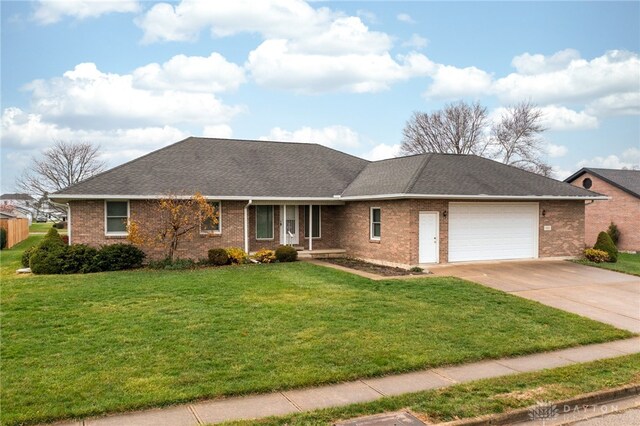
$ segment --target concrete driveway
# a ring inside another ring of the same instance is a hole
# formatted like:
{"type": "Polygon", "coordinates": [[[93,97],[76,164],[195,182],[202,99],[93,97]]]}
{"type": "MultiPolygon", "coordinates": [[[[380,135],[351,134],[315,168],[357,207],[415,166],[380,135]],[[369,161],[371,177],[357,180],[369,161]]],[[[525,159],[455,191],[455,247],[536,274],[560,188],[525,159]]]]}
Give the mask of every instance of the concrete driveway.
{"type": "Polygon", "coordinates": [[[435,274],[443,276],[455,276],[529,299],[637,333],[640,332],[640,277],[605,270],[564,261],[540,260],[536,261],[518,261],[466,264],[439,265],[428,269],[435,274]]]}

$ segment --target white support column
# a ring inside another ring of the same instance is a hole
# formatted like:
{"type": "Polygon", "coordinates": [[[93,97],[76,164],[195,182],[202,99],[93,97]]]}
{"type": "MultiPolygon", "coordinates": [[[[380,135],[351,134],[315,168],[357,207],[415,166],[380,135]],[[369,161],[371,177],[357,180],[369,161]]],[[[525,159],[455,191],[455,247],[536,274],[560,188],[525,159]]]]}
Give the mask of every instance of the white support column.
{"type": "Polygon", "coordinates": [[[313,242],[312,244],[313,236],[313,207],[310,203],[309,208],[309,230],[305,230],[305,234],[306,233],[308,232],[309,238],[309,251],[312,251],[313,247],[313,242]]]}
{"type": "Polygon", "coordinates": [[[283,229],[282,229],[284,240],[284,245],[288,245],[288,241],[287,224],[287,205],[283,203],[283,229]]]}

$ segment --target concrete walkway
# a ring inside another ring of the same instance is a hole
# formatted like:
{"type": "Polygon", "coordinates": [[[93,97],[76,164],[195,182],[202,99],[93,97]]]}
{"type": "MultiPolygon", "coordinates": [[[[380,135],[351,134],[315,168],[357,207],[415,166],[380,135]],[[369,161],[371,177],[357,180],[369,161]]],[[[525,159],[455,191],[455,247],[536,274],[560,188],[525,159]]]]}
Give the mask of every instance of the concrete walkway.
{"type": "Polygon", "coordinates": [[[440,388],[475,380],[533,371],[625,355],[640,352],[640,337],[601,344],[591,345],[513,358],[485,361],[457,366],[432,369],[404,374],[375,378],[305,389],[299,389],[260,395],[222,399],[129,413],[68,423],[59,423],[59,425],[112,426],[118,425],[139,426],[187,426],[235,420],[260,418],[277,415],[284,415],[304,411],[371,401],[387,396],[440,388]]]}

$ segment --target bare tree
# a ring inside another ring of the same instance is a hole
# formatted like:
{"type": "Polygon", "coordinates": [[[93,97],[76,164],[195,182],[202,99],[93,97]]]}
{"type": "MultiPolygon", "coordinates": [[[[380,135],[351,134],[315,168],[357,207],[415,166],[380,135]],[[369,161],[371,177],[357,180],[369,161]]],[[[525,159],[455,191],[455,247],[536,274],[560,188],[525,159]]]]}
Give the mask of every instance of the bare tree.
{"type": "Polygon", "coordinates": [[[487,109],[476,102],[471,104],[461,102],[449,104],[442,110],[431,113],[414,112],[412,118],[408,120],[403,131],[403,141],[401,149],[404,154],[415,154],[431,152],[442,153],[469,154],[483,155],[488,145],[488,140],[486,136],[487,114],[487,109]]]}
{"type": "Polygon", "coordinates": [[[53,146],[43,152],[41,158],[33,158],[30,164],[21,177],[17,181],[17,187],[22,191],[36,197],[39,204],[46,202],[48,194],[65,188],[103,171],[106,167],[105,163],[98,159],[100,148],[87,142],[70,142],[57,140],[53,146]]]}
{"type": "Polygon", "coordinates": [[[503,163],[546,176],[550,176],[552,172],[551,166],[544,161],[544,142],[540,136],[546,129],[540,124],[544,113],[528,100],[507,108],[499,120],[492,126],[491,133],[492,144],[496,147],[497,157],[503,163]]]}
{"type": "Polygon", "coordinates": [[[544,142],[540,136],[546,129],[541,124],[543,112],[532,103],[527,101],[508,107],[499,119],[492,126],[489,122],[486,108],[477,103],[469,104],[462,102],[446,105],[444,109],[429,114],[417,112],[407,122],[403,131],[403,142],[401,148],[403,154],[415,154],[431,152],[440,153],[473,154],[497,160],[509,165],[550,177],[552,169],[544,160],[545,153],[544,142]]]}

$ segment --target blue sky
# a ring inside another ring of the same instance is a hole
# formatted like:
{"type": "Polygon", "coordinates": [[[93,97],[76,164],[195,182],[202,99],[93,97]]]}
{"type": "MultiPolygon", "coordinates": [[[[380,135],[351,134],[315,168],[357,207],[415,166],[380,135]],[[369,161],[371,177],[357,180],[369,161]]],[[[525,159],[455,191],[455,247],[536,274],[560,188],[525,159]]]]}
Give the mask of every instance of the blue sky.
{"type": "Polygon", "coordinates": [[[495,118],[505,106],[530,99],[543,109],[548,130],[544,135],[549,159],[559,179],[582,166],[631,167],[640,165],[640,2],[306,2],[295,0],[261,1],[198,1],[161,2],[64,0],[51,2],[2,1],[1,5],[2,115],[2,192],[13,191],[15,180],[30,159],[58,139],[88,141],[101,145],[104,159],[113,166],[191,135],[317,142],[367,158],[378,159],[396,155],[405,121],[416,111],[434,111],[455,100],[480,100],[495,118]]]}

